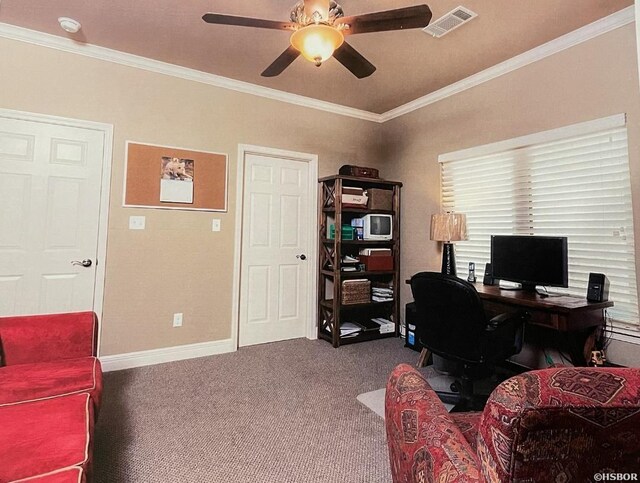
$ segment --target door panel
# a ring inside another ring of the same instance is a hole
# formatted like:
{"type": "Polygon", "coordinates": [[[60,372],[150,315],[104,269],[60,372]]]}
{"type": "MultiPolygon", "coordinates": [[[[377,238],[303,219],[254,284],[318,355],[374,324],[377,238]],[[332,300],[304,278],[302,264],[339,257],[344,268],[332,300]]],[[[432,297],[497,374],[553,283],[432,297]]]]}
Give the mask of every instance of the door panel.
{"type": "Polygon", "coordinates": [[[309,312],[307,305],[309,285],[309,258],[303,260],[297,256],[309,253],[308,231],[311,221],[307,215],[309,199],[308,186],[309,168],[307,162],[256,155],[246,155],[245,162],[243,233],[241,267],[239,344],[243,346],[304,336],[309,312]]]}
{"type": "Polygon", "coordinates": [[[84,310],[92,310],[94,306],[95,272],[98,243],[103,160],[105,144],[104,131],[43,122],[0,117],[0,316],[84,310]],[[91,267],[72,265],[73,260],[92,259],[91,267]]]}
{"type": "Polygon", "coordinates": [[[299,277],[299,265],[281,265],[279,277],[280,282],[279,291],[279,315],[281,320],[289,320],[299,318],[299,309],[300,303],[298,291],[298,286],[300,282],[299,277]]]}

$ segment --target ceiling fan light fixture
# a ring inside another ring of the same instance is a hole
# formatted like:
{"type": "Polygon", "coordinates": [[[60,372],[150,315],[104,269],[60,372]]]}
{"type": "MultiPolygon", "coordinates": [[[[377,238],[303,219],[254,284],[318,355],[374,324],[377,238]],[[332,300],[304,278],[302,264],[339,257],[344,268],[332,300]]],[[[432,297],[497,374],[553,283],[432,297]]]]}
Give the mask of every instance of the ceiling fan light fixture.
{"type": "Polygon", "coordinates": [[[312,24],[295,31],[291,36],[290,41],[292,46],[299,51],[308,60],[319,66],[326,60],[332,56],[335,50],[341,46],[344,41],[344,36],[339,30],[331,26],[322,24],[312,24]]]}
{"type": "Polygon", "coordinates": [[[316,23],[328,20],[329,16],[329,0],[304,0],[303,5],[304,11],[307,17],[316,23]]]}

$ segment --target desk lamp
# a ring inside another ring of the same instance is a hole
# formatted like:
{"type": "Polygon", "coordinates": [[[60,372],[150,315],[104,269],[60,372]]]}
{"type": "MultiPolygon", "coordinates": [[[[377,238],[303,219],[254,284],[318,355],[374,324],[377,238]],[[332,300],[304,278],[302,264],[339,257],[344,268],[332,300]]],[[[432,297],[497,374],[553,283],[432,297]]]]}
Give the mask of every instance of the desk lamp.
{"type": "Polygon", "coordinates": [[[447,212],[449,213],[432,214],[431,221],[430,239],[436,241],[444,241],[443,250],[442,267],[441,271],[443,274],[456,275],[456,268],[453,241],[467,240],[466,215],[462,214],[447,212]]]}

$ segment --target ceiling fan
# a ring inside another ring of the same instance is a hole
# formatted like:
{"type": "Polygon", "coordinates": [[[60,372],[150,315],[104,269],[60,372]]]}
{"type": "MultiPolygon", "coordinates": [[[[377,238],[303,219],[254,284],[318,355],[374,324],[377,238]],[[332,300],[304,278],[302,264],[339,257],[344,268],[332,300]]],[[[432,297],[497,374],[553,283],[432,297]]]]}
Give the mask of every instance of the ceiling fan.
{"type": "Polygon", "coordinates": [[[318,67],[326,60],[332,56],[358,78],[363,78],[372,74],[377,68],[344,40],[345,36],[363,33],[420,28],[427,26],[433,14],[427,5],[420,5],[360,15],[345,17],[341,6],[332,0],[300,0],[291,11],[290,22],[284,22],[214,13],[207,13],[201,18],[208,23],[252,27],[291,31],[290,46],[268,67],[260,74],[265,77],[273,77],[279,75],[301,54],[318,67]]]}

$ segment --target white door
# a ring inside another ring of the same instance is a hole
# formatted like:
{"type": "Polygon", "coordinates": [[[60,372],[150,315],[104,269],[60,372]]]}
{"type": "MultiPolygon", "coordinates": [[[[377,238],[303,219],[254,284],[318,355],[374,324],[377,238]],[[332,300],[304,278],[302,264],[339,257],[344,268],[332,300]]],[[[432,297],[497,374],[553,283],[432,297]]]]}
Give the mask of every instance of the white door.
{"type": "Polygon", "coordinates": [[[307,162],[250,154],[245,155],[242,234],[239,328],[239,345],[244,346],[305,336],[309,311],[309,265],[315,262],[309,258],[309,230],[314,220],[309,220],[309,166],[307,162]]]}
{"type": "Polygon", "coordinates": [[[102,176],[105,142],[104,131],[5,117],[0,113],[0,315],[51,313],[94,309],[94,296],[100,215],[102,176]]]}

